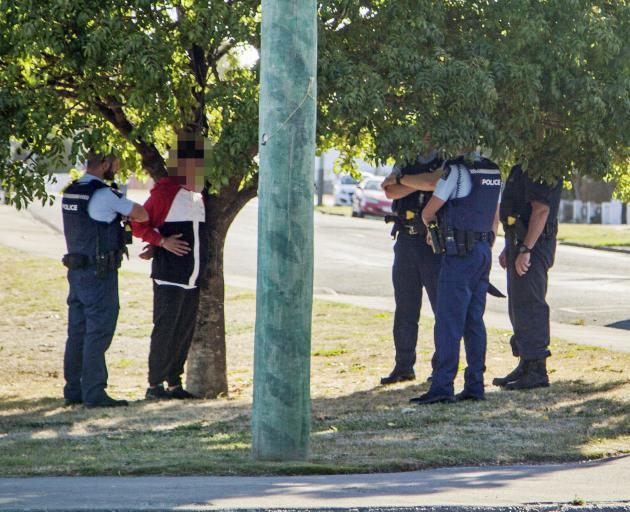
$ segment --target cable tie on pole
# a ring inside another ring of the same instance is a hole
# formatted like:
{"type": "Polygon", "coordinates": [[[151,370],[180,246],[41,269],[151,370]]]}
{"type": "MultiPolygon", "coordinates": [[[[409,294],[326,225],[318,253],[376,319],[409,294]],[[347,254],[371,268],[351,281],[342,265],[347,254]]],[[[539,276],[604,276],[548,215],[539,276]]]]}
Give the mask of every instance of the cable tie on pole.
{"type": "Polygon", "coordinates": [[[261,145],[266,145],[277,133],[281,131],[292,118],[302,107],[309,97],[312,99],[316,99],[312,95],[312,91],[315,81],[315,77],[310,77],[306,93],[298,105],[278,127],[269,135],[263,132],[261,139],[261,145]]]}

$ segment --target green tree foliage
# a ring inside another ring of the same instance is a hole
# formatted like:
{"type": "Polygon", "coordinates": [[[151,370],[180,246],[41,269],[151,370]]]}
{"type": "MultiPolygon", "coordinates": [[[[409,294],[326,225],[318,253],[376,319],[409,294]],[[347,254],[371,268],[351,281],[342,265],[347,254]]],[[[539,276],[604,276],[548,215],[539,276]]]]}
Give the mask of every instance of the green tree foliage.
{"type": "Polygon", "coordinates": [[[67,0],[0,0],[0,144],[0,185],[11,192],[11,200],[19,207],[34,199],[46,199],[44,184],[49,169],[74,161],[89,148],[114,152],[122,158],[122,168],[131,173],[142,169],[156,179],[166,174],[165,154],[175,131],[182,128],[209,137],[212,146],[207,156],[206,174],[212,187],[206,203],[212,259],[209,270],[209,286],[202,290],[199,321],[189,368],[190,387],[210,397],[227,392],[223,303],[223,248],[228,227],[242,206],[257,193],[258,71],[254,61],[246,66],[238,57],[246,48],[259,48],[259,2],[251,0],[227,1],[67,0]],[[22,158],[10,158],[9,140],[23,149],[22,158]]]}
{"type": "Polygon", "coordinates": [[[627,177],[630,170],[630,5],[625,1],[550,0],[446,0],[438,2],[427,0],[383,0],[330,3],[322,9],[323,28],[320,40],[320,134],[336,133],[322,142],[348,148],[350,154],[362,152],[375,159],[411,157],[421,148],[424,131],[430,130],[434,144],[450,152],[477,145],[490,149],[495,158],[506,164],[522,159],[532,174],[548,178],[579,173],[618,181],[628,198],[627,177]]]}
{"type": "MultiPolygon", "coordinates": [[[[630,7],[626,1],[548,0],[327,0],[320,3],[318,94],[319,108],[318,142],[321,149],[333,146],[380,161],[410,157],[421,151],[424,132],[431,131],[434,144],[449,152],[479,144],[492,150],[495,158],[506,164],[522,159],[533,174],[549,178],[578,172],[617,181],[623,193],[630,194],[628,171],[630,155],[630,7]]],[[[199,376],[196,388],[210,397],[226,391],[223,301],[223,246],[230,223],[257,188],[258,104],[258,64],[245,65],[239,56],[249,48],[259,48],[260,4],[252,0],[0,0],[0,186],[11,191],[11,200],[20,207],[35,199],[46,200],[44,181],[49,170],[73,162],[89,148],[117,152],[127,172],[146,172],[156,179],[166,173],[164,155],[175,129],[183,128],[208,136],[211,142],[206,173],[213,188],[206,203],[212,251],[209,287],[202,290],[201,305],[189,374],[199,376]],[[11,154],[10,142],[21,155],[11,154]]]]}

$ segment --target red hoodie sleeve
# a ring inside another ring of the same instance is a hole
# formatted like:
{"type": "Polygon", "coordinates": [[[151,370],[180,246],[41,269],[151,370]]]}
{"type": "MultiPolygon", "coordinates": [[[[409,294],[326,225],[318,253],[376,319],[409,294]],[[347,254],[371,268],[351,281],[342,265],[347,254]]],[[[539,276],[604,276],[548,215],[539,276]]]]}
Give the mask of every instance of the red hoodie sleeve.
{"type": "Polygon", "coordinates": [[[162,237],[158,230],[163,224],[168,215],[170,209],[174,198],[178,190],[178,187],[169,187],[156,185],[151,191],[150,196],[143,205],[149,216],[149,220],[145,222],[132,222],[132,227],[133,235],[152,245],[159,246],[162,237]]]}

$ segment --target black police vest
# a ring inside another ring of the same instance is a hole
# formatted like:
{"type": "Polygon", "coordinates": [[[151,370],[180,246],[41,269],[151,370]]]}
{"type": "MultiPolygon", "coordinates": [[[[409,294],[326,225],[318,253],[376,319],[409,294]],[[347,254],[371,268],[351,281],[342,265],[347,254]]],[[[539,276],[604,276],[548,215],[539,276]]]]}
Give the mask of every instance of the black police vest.
{"type": "Polygon", "coordinates": [[[472,163],[460,158],[447,163],[451,168],[459,166],[467,169],[471,176],[472,186],[470,194],[464,198],[450,199],[441,210],[440,224],[445,228],[457,231],[468,231],[480,233],[486,233],[492,231],[496,211],[502,183],[499,166],[484,157],[472,163]]]}
{"type": "MultiPolygon", "coordinates": [[[[422,211],[432,196],[432,192],[424,191],[417,191],[399,199],[395,199],[392,203],[392,212],[403,220],[406,220],[406,212],[410,211],[417,214],[422,211]]],[[[436,157],[427,162],[421,162],[417,161],[410,165],[403,167],[401,172],[405,175],[412,175],[432,172],[440,167],[444,161],[440,158],[436,157]]]]}
{"type": "MultiPolygon", "coordinates": [[[[124,246],[124,229],[121,224],[121,216],[119,215],[110,223],[96,221],[88,215],[88,205],[93,195],[97,190],[110,187],[99,180],[94,179],[87,182],[74,181],[63,191],[62,200],[62,208],[64,231],[68,254],[79,254],[92,257],[97,255],[121,250],[124,246]]],[[[120,195],[117,191],[112,190],[115,194],[120,195]]]]}
{"type": "Polygon", "coordinates": [[[545,183],[534,184],[532,180],[522,169],[520,165],[515,165],[511,169],[502,195],[500,209],[500,218],[503,223],[507,222],[508,216],[519,217],[526,228],[529,224],[532,210],[531,200],[541,199],[550,209],[548,219],[548,223],[555,223],[557,218],[562,191],[562,181],[559,179],[557,184],[552,186],[545,183]],[[542,197],[536,198],[529,192],[534,186],[542,197]]]}

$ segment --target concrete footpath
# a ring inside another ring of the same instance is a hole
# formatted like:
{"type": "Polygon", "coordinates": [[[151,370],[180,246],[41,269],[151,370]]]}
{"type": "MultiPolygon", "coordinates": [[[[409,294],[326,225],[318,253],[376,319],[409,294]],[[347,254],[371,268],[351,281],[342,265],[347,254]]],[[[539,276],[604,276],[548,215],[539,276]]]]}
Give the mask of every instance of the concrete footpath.
{"type": "Polygon", "coordinates": [[[322,510],[326,509],[381,510],[394,507],[403,507],[413,510],[473,510],[559,510],[558,504],[584,505],[576,510],[630,510],[630,456],[582,464],[464,468],[448,468],[389,474],[281,477],[59,477],[0,479],[0,511],[33,510],[67,511],[92,510],[244,510],[281,509],[322,510]]]}

